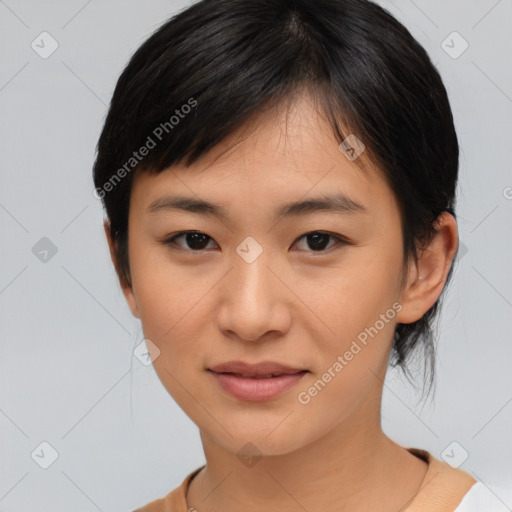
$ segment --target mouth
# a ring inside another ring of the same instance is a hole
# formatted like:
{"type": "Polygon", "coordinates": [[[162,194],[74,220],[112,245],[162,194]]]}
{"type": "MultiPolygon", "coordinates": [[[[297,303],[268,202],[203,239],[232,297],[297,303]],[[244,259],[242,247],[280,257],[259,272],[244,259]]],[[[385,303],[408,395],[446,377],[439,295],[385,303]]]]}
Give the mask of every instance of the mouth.
{"type": "Polygon", "coordinates": [[[223,391],[236,399],[248,402],[259,402],[275,398],[294,387],[306,374],[311,373],[307,370],[298,370],[291,373],[265,373],[253,374],[233,372],[217,372],[209,369],[208,373],[213,376],[215,380],[223,391]]]}
{"type": "Polygon", "coordinates": [[[296,375],[299,373],[306,373],[307,371],[308,370],[303,370],[295,373],[291,373],[287,374],[283,373],[268,374],[254,375],[243,374],[230,372],[213,372],[216,373],[227,375],[231,375],[237,377],[251,379],[267,379],[284,376],[285,375],[296,375]]]}
{"type": "Polygon", "coordinates": [[[284,375],[290,375],[308,371],[305,368],[293,367],[281,363],[270,361],[265,361],[253,364],[247,363],[243,361],[231,361],[216,365],[207,369],[216,373],[223,373],[245,378],[272,378],[284,375]]]}

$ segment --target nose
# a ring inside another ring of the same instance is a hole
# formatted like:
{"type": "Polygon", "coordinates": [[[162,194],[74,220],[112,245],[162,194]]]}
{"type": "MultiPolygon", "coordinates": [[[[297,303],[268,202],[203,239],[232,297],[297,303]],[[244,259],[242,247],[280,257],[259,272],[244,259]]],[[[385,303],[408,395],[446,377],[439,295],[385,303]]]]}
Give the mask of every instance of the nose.
{"type": "Polygon", "coordinates": [[[290,329],[293,294],[286,285],[286,277],[279,274],[269,257],[263,252],[253,262],[247,261],[237,255],[233,260],[234,267],[225,277],[220,284],[221,306],[218,311],[217,321],[219,330],[226,336],[244,341],[257,341],[264,338],[275,337],[281,337],[290,329]]]}

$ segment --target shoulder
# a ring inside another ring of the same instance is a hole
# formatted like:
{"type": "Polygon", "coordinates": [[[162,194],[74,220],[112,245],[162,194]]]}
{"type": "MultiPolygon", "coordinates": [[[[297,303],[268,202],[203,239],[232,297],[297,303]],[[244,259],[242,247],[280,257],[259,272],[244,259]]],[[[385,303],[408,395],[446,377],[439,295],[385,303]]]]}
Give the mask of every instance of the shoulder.
{"type": "Polygon", "coordinates": [[[204,465],[192,471],[192,473],[188,474],[180,485],[164,497],[150,502],[146,505],[136,509],[132,512],[188,512],[186,501],[186,492],[191,479],[199,473],[205,466],[204,465]]]}
{"type": "Polygon", "coordinates": [[[489,485],[474,478],[468,473],[432,456],[429,452],[415,448],[406,448],[413,454],[428,462],[428,469],[424,480],[418,493],[405,512],[511,512],[509,505],[512,501],[512,485],[489,485]]]}
{"type": "Polygon", "coordinates": [[[429,452],[415,448],[406,448],[412,454],[422,459],[428,463],[428,468],[419,491],[407,508],[405,512],[452,512],[456,510],[463,498],[477,481],[470,475],[462,470],[454,468],[448,464],[432,456],[429,452]]]}

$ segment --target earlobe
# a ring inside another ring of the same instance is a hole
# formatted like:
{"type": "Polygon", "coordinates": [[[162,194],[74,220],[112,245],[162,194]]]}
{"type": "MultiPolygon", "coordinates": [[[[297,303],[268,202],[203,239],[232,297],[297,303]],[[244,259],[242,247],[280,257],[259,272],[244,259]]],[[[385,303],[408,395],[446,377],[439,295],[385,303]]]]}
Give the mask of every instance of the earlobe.
{"type": "Polygon", "coordinates": [[[397,323],[411,323],[420,319],[438,299],[442,292],[453,260],[457,251],[458,243],[458,237],[457,224],[455,218],[447,212],[443,212],[435,221],[436,232],[426,247],[419,251],[417,262],[412,262],[409,271],[408,279],[401,296],[402,309],[397,315],[397,323]]]}
{"type": "Polygon", "coordinates": [[[114,266],[124,296],[132,313],[135,317],[140,318],[136,299],[132,287],[123,278],[120,272],[117,259],[116,244],[111,235],[110,222],[108,219],[104,221],[104,228],[112,262],[114,266]]]}

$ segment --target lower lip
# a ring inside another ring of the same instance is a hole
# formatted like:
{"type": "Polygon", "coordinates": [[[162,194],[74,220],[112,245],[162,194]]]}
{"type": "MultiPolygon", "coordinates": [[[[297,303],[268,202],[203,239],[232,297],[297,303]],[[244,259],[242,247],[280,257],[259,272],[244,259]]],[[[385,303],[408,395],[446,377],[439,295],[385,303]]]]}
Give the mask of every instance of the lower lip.
{"type": "Polygon", "coordinates": [[[261,401],[273,398],[284,392],[294,386],[307,372],[305,371],[294,374],[284,375],[268,378],[249,378],[236,376],[232,374],[218,373],[208,370],[212,374],[223,389],[237,399],[249,401],[261,401]]]}

